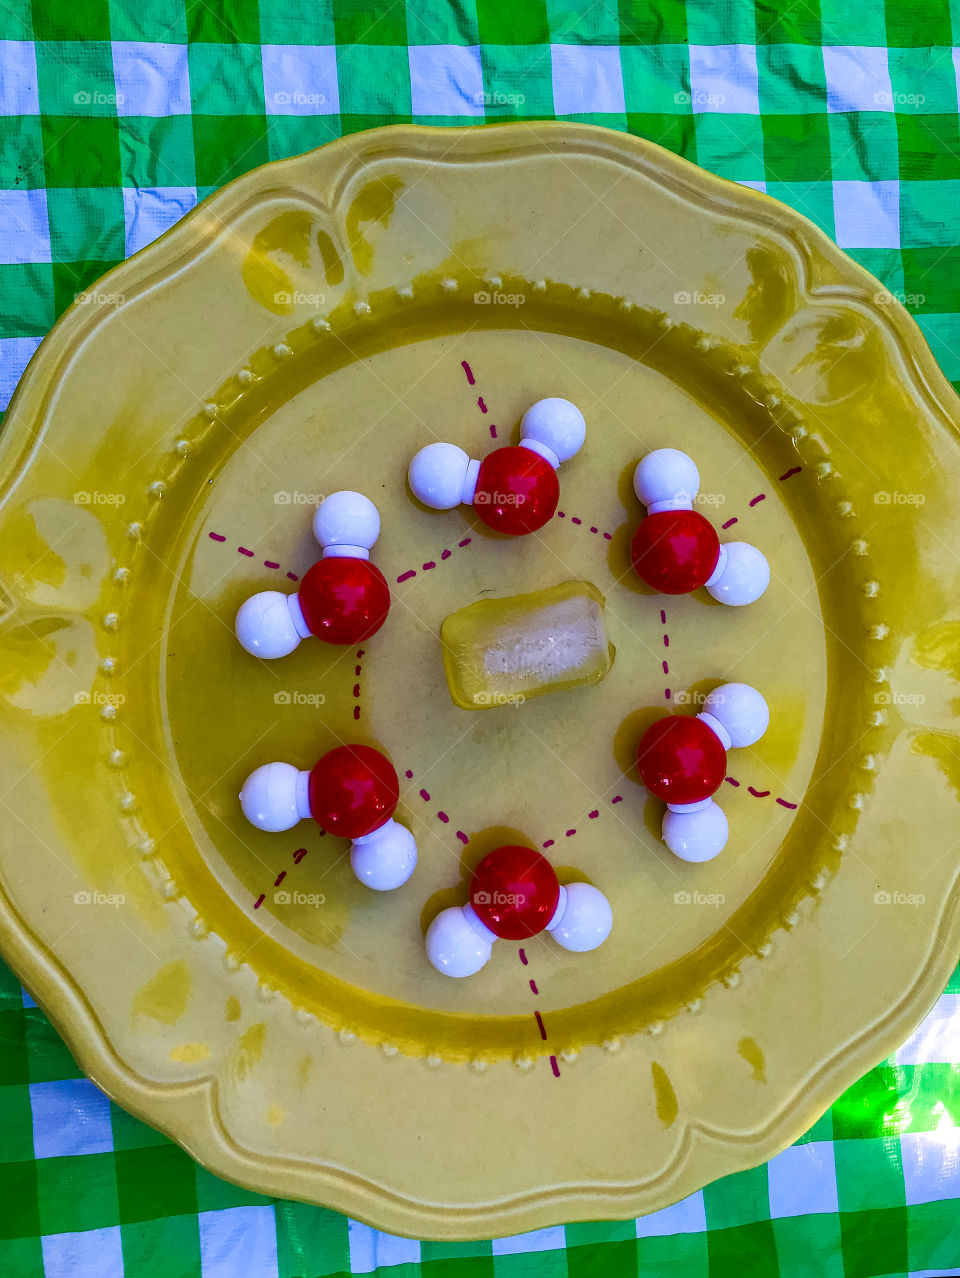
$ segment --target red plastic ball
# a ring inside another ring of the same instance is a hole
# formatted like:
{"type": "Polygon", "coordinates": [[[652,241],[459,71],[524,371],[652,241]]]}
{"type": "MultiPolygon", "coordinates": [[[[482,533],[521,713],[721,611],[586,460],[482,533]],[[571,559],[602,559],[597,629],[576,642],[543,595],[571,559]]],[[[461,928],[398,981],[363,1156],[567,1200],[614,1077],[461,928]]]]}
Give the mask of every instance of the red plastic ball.
{"type": "Polygon", "coordinates": [[[505,446],[490,453],[481,463],[473,503],[480,519],[493,530],[513,536],[527,534],[538,530],[552,518],[558,505],[560,492],[557,472],[545,459],[531,449],[518,446],[505,446]]]}
{"type": "Polygon", "coordinates": [[[643,581],[660,593],[671,595],[686,594],[704,585],[714,572],[719,558],[720,544],[716,530],[702,514],[692,510],[661,511],[647,516],[639,524],[631,544],[631,557],[634,569],[643,581]]]}
{"type": "Polygon", "coordinates": [[[368,560],[351,557],[328,557],[315,562],[304,576],[299,586],[298,599],[305,620],[313,635],[331,644],[354,644],[368,639],[380,629],[387,617],[390,605],[390,592],[386,581],[379,569],[368,560]]]}
{"type": "Polygon", "coordinates": [[[373,832],[393,816],[398,803],[399,789],[397,773],[389,760],[375,748],[362,745],[346,745],[331,750],[318,761],[310,773],[309,784],[309,801],[312,816],[326,832],[349,839],[354,839],[373,832]]]}
{"type": "Polygon", "coordinates": [[[549,861],[533,848],[519,845],[505,845],[496,849],[483,858],[475,869],[470,889],[470,902],[479,919],[499,938],[519,940],[533,936],[544,930],[553,918],[559,899],[559,886],[556,874],[549,861]]]}
{"type": "Polygon", "coordinates": [[[709,797],[718,789],[726,774],[726,752],[719,738],[704,722],[693,716],[674,715],[662,718],[653,724],[644,735],[638,748],[638,769],[642,782],[655,797],[674,804],[685,804],[698,802],[709,797]]]}

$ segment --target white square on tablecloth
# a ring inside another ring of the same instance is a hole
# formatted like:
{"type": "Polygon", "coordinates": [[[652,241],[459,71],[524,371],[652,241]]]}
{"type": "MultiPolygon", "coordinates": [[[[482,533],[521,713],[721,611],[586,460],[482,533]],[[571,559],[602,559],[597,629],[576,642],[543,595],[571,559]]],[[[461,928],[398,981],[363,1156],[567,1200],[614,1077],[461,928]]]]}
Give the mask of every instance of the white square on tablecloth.
{"type": "Polygon", "coordinates": [[[111,1226],[92,1230],[43,1236],[41,1240],[43,1264],[45,1278],[124,1278],[124,1267],[120,1226],[111,1226]]]}
{"type": "Polygon", "coordinates": [[[560,1226],[548,1227],[520,1234],[492,1240],[492,1252],[494,1256],[500,1256],[560,1250],[566,1247],[566,1237],[564,1227],[560,1226]]]}
{"type": "Polygon", "coordinates": [[[770,1217],[780,1218],[820,1213],[836,1213],[838,1209],[838,1195],[833,1141],[813,1141],[804,1144],[788,1147],[767,1164],[770,1217]]]}
{"type": "Polygon", "coordinates": [[[263,45],[261,49],[265,108],[267,115],[310,116],[337,114],[340,109],[338,76],[335,47],[331,45],[302,46],[296,45],[263,45]]]}
{"type": "Polygon", "coordinates": [[[851,180],[838,180],[833,182],[833,198],[836,241],[840,247],[865,248],[900,248],[899,181],[893,180],[874,182],[851,180]]]}
{"type": "Polygon", "coordinates": [[[272,1205],[252,1205],[198,1213],[198,1220],[202,1278],[277,1278],[278,1264],[275,1212],[272,1205]]]}
{"type": "Polygon", "coordinates": [[[731,45],[690,45],[689,50],[691,109],[694,113],[759,114],[759,91],[756,49],[755,45],[735,44],[731,45]]]}
{"type": "Polygon", "coordinates": [[[705,1206],[702,1191],[697,1191],[673,1205],[636,1219],[636,1234],[638,1238],[664,1237],[676,1234],[698,1233],[706,1230],[705,1206]]]}
{"type": "Polygon", "coordinates": [[[928,1015],[914,1033],[895,1053],[894,1062],[899,1065],[909,1065],[931,1063],[953,1063],[960,1060],[960,994],[946,994],[941,997],[928,1015]]]}
{"type": "Polygon", "coordinates": [[[900,1138],[901,1155],[906,1205],[910,1205],[955,1198],[960,1199],[960,1128],[946,1126],[934,1131],[902,1134],[900,1138]]]}
{"type": "Polygon", "coordinates": [[[123,188],[123,196],[125,227],[125,252],[128,257],[143,248],[172,226],[198,203],[196,188],[168,188],[123,188]]]}
{"type": "Polygon", "coordinates": [[[35,115],[39,113],[38,78],[35,47],[32,41],[1,40],[0,45],[0,116],[35,115]]]}
{"type": "Polygon", "coordinates": [[[419,1241],[382,1232],[352,1219],[348,1219],[348,1240],[351,1274],[375,1273],[379,1268],[410,1264],[420,1264],[421,1248],[419,1241]]]}
{"type": "Polygon", "coordinates": [[[187,49],[186,44],[169,44],[134,41],[112,41],[112,51],[118,116],[164,117],[191,113],[191,106],[187,49]]]}
{"type": "Polygon", "coordinates": [[[887,47],[878,46],[823,46],[823,53],[828,112],[835,113],[857,111],[894,111],[887,47]]]}
{"type": "Polygon", "coordinates": [[[483,82],[480,51],[477,46],[429,45],[408,47],[411,88],[411,107],[413,115],[426,116],[482,116],[484,112],[483,82]]]}
{"type": "MultiPolygon", "coordinates": [[[[23,337],[0,339],[0,411],[5,411],[22,374],[34,352],[42,340],[40,336],[23,337]]],[[[36,1006],[31,1001],[28,1005],[27,996],[24,991],[24,1006],[36,1006]]]]}
{"type": "Polygon", "coordinates": [[[625,113],[625,105],[623,80],[619,46],[602,46],[556,44],[551,46],[552,78],[554,111],[557,116],[590,113],[625,113]]]}
{"type": "Polygon", "coordinates": [[[0,265],[51,262],[51,252],[46,189],[33,189],[29,190],[0,190],[0,265]]]}
{"type": "Polygon", "coordinates": [[[88,1078],[60,1080],[30,1084],[29,1091],[33,1123],[34,1154],[37,1159],[111,1152],[114,1148],[109,1099],[88,1078]]]}

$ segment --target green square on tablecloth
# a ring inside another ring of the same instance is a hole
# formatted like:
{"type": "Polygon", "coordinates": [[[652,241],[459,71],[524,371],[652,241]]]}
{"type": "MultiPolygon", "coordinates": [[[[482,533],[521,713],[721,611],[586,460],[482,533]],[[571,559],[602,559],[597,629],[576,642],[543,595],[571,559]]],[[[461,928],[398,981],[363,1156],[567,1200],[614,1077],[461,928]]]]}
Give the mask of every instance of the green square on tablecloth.
{"type": "MultiPolygon", "coordinates": [[[[0,264],[0,329],[6,337],[32,336],[45,334],[54,322],[52,266],[44,263],[0,264]]],[[[20,1044],[15,1031],[2,1039],[5,1050],[0,1053],[0,1082],[26,1081],[16,1077],[23,1066],[20,1044]],[[10,1060],[4,1059],[9,1048],[10,1060]]],[[[24,1032],[29,1035],[29,1022],[24,1022],[24,1032]]],[[[6,1017],[9,1013],[0,1013],[0,1017],[6,1017]]]]}
{"type": "Polygon", "coordinates": [[[256,44],[225,44],[206,43],[189,45],[188,55],[192,108],[195,116],[262,116],[264,112],[263,75],[260,45],[256,44]]]}
{"type": "Polygon", "coordinates": [[[756,41],[756,25],[753,5],[748,3],[736,3],[724,5],[709,3],[695,3],[687,5],[687,39],[691,45],[707,46],[720,45],[754,45],[756,41]]]}
{"type": "Polygon", "coordinates": [[[122,1249],[125,1274],[132,1278],[202,1278],[199,1228],[196,1214],[163,1216],[157,1219],[123,1223],[122,1236],[122,1249]]]}
{"type": "Polygon", "coordinates": [[[39,1237],[25,1237],[7,1240],[0,1238],[0,1273],[18,1278],[44,1278],[44,1270],[41,1241],[39,1237]]]}
{"type": "MultiPolygon", "coordinates": [[[[282,159],[311,150],[352,130],[341,126],[341,117],[337,115],[319,115],[315,116],[272,116],[267,123],[269,154],[269,160],[282,159]]],[[[401,117],[392,119],[393,124],[403,122],[401,117]]]]}
{"type": "Polygon", "coordinates": [[[636,1228],[634,1220],[619,1221],[577,1222],[565,1225],[565,1234],[568,1250],[575,1247],[580,1248],[592,1247],[599,1243],[618,1243],[629,1241],[636,1243],[636,1228]]]}
{"type": "Polygon", "coordinates": [[[42,1158],[35,1162],[40,1228],[44,1234],[72,1232],[115,1225],[120,1221],[116,1177],[113,1153],[89,1153],[82,1155],[42,1158]]]}
{"type": "Polygon", "coordinates": [[[844,1262],[844,1278],[874,1278],[878,1275],[905,1275],[907,1270],[907,1208],[900,1207],[852,1212],[841,1211],[839,1216],[844,1262]]]}
{"type": "Polygon", "coordinates": [[[891,48],[887,54],[895,110],[899,113],[914,114],[950,114],[957,118],[957,81],[952,58],[952,50],[948,47],[931,49],[891,48]]]}
{"type": "Polygon", "coordinates": [[[834,113],[827,116],[831,140],[832,176],[834,180],[874,181],[896,179],[898,172],[897,116],[889,112],[872,111],[857,113],[834,113]]]}
{"type": "Polygon", "coordinates": [[[485,45],[481,51],[483,74],[485,116],[488,121],[502,119],[552,115],[554,106],[551,82],[551,54],[549,46],[521,46],[485,45]]]}
{"type": "Polygon", "coordinates": [[[960,118],[956,115],[901,115],[896,118],[900,159],[900,176],[907,180],[931,181],[960,178],[960,118]]]}
{"type": "Polygon", "coordinates": [[[252,44],[260,41],[259,14],[257,0],[231,0],[223,4],[208,3],[204,0],[193,4],[188,1],[186,8],[188,38],[193,43],[223,43],[252,44]]]}
{"type": "MultiPolygon", "coordinates": [[[[28,1054],[30,1083],[82,1078],[83,1074],[66,1045],[38,1008],[26,1011],[26,1039],[28,1054]]],[[[106,268],[102,261],[95,265],[95,273],[75,284],[71,292],[71,296],[103,273],[106,268]]],[[[45,277],[43,283],[43,293],[54,291],[49,277],[45,277]]],[[[61,270],[60,263],[46,268],[45,272],[61,270]]]]}
{"type": "MultiPolygon", "coordinates": [[[[186,0],[165,0],[157,6],[133,3],[129,0],[111,0],[110,11],[110,37],[116,41],[133,41],[183,44],[187,41],[186,0]]],[[[193,8],[193,0],[188,1],[193,8]]]]}
{"type": "MultiPolygon", "coordinates": [[[[218,1178],[198,1164],[192,1164],[194,1178],[194,1191],[196,1199],[196,1209],[201,1212],[242,1206],[263,1205],[273,1201],[271,1198],[218,1178]]],[[[171,1145],[169,1149],[178,1154],[183,1152],[171,1145]]]]}
{"type": "Polygon", "coordinates": [[[811,221],[828,235],[834,236],[835,227],[832,183],[828,181],[818,182],[801,182],[785,183],[768,181],[766,186],[767,194],[785,203],[811,221]]]}
{"type": "MultiPolygon", "coordinates": [[[[566,1254],[564,1250],[547,1250],[531,1255],[522,1253],[493,1256],[493,1272],[496,1278],[568,1278],[566,1254]]],[[[484,1265],[484,1260],[469,1261],[465,1263],[471,1267],[475,1264],[484,1265]]],[[[395,1278],[392,1274],[386,1278],[395,1278]]]]}
{"type": "Polygon", "coordinates": [[[766,1165],[727,1176],[710,1184],[703,1191],[705,1212],[708,1230],[720,1230],[745,1225],[768,1219],[770,1212],[766,1165]]]}
{"type": "Polygon", "coordinates": [[[525,45],[550,44],[550,33],[545,0],[481,0],[475,0],[480,41],[485,44],[502,45],[510,44],[525,45]]]}
{"type": "Polygon", "coordinates": [[[854,4],[847,0],[819,0],[823,44],[830,46],[885,46],[887,42],[883,3],[865,4],[854,4]]]}
{"type": "Polygon", "coordinates": [[[4,189],[32,189],[44,185],[40,118],[35,116],[0,116],[0,186],[4,189]]]}
{"type": "Polygon", "coordinates": [[[675,1275],[679,1278],[710,1278],[710,1266],[706,1232],[659,1237],[642,1238],[637,1241],[637,1278],[662,1278],[666,1275],[675,1275]]]}
{"type": "Polygon", "coordinates": [[[116,1161],[116,1179],[119,1192],[119,1208],[124,1222],[153,1219],[161,1216],[195,1213],[199,1210],[195,1177],[196,1165],[189,1155],[173,1143],[155,1147],[116,1151],[111,1157],[116,1161]]]}
{"type": "MultiPolygon", "coordinates": [[[[484,1278],[495,1278],[498,1273],[493,1257],[467,1256],[457,1259],[455,1263],[445,1260],[423,1260],[421,1250],[421,1260],[419,1268],[420,1278],[484,1278]]],[[[394,1273],[405,1278],[414,1278],[418,1271],[409,1265],[391,1267],[392,1272],[384,1271],[388,1278],[393,1278],[394,1273]]],[[[542,1255],[538,1252],[531,1260],[540,1261],[542,1255]]]]}
{"type": "MultiPolygon", "coordinates": [[[[55,262],[52,267],[53,285],[53,299],[57,317],[73,303],[79,293],[89,290],[105,272],[119,263],[99,259],[91,261],[55,262]]],[[[55,1052],[53,1042],[45,1046],[41,1065],[49,1080],[71,1077],[83,1077],[82,1071],[69,1055],[64,1045],[55,1052]]],[[[41,1081],[34,1076],[33,1057],[31,1059],[31,1074],[34,1081],[41,1081]]]]}
{"type": "MultiPolygon", "coordinates": [[[[0,1086],[0,1159],[0,1163],[28,1162],[34,1158],[33,1123],[29,1089],[22,1085],[0,1086]]],[[[0,1212],[6,1207],[0,1202],[0,1212]]]]}
{"type": "Polygon", "coordinates": [[[40,1222],[38,1212],[36,1168],[39,1164],[32,1160],[27,1162],[0,1163],[0,1235],[1,1239],[12,1239],[40,1234],[40,1222]]]}
{"type": "Polygon", "coordinates": [[[125,117],[119,121],[119,147],[123,186],[144,188],[163,187],[193,187],[196,183],[193,125],[190,116],[178,115],[158,118],[146,117],[125,117]]]}
{"type": "Polygon", "coordinates": [[[166,1145],[170,1143],[168,1138],[153,1128],[137,1119],[121,1108],[111,1102],[110,1113],[114,1150],[137,1149],[151,1146],[166,1145]]]}
{"type": "MultiPolygon", "coordinates": [[[[902,254],[905,293],[924,297],[924,301],[917,306],[921,313],[936,314],[960,312],[960,246],[934,247],[923,248],[903,247],[902,254]]],[[[896,1089],[891,1087],[891,1105],[897,1094],[896,1089]]]]}
{"type": "Polygon", "coordinates": [[[620,24],[616,6],[611,4],[583,5],[574,0],[545,0],[550,43],[565,43],[581,45],[597,45],[614,46],[620,41],[620,24]]]}
{"type": "Polygon", "coordinates": [[[625,103],[628,113],[691,115],[689,84],[689,52],[686,46],[662,44],[658,45],[626,45],[620,52],[625,103]]]}
{"type": "Polygon", "coordinates": [[[71,261],[80,259],[86,250],[87,259],[116,261],[124,257],[124,214],[121,190],[116,187],[102,188],[51,188],[47,197],[52,257],[56,260],[71,261]]]}
{"type": "Polygon", "coordinates": [[[407,39],[410,46],[417,46],[435,44],[472,46],[479,43],[479,35],[475,0],[406,0],[407,39]]]}
{"type": "Polygon", "coordinates": [[[120,182],[118,123],[116,117],[107,118],[43,115],[41,119],[47,186],[73,187],[117,186],[120,182]]]}
{"type": "Polygon", "coordinates": [[[316,0],[259,0],[259,10],[260,42],[265,45],[331,45],[335,43],[335,33],[332,6],[328,4],[321,4],[316,0]]]}
{"type": "Polygon", "coordinates": [[[193,126],[198,194],[200,188],[216,188],[269,159],[266,135],[267,127],[264,117],[249,116],[223,117],[193,116],[193,126]]]}
{"type": "Polygon", "coordinates": [[[890,2],[883,6],[886,16],[886,41],[892,48],[905,47],[949,46],[953,43],[950,7],[949,0],[924,0],[914,4],[890,2]]]}
{"type": "Polygon", "coordinates": [[[938,182],[901,180],[900,186],[901,241],[904,247],[920,247],[934,245],[952,245],[960,241],[960,178],[938,182]]]}
{"type": "Polygon", "coordinates": [[[763,130],[760,117],[755,115],[705,112],[694,115],[698,163],[711,172],[732,180],[763,181],[765,176],[763,161],[763,130]]]}
{"type": "Polygon", "coordinates": [[[893,1136],[882,1139],[841,1140],[835,1143],[834,1152],[839,1209],[843,1213],[857,1212],[870,1208],[900,1207],[905,1201],[899,1140],[893,1136]]]}
{"type": "Polygon", "coordinates": [[[627,117],[629,131],[638,136],[646,138],[695,163],[697,156],[695,128],[692,116],[681,116],[630,112],[627,117]]]}
{"type": "Polygon", "coordinates": [[[332,0],[335,25],[335,41],[340,46],[363,43],[406,47],[408,43],[405,6],[402,0],[388,0],[384,3],[377,0],[332,0]]]}
{"type": "Polygon", "coordinates": [[[818,182],[829,179],[831,167],[830,137],[826,115],[802,114],[798,115],[765,115],[760,117],[762,122],[764,163],[768,180],[783,182],[818,182]]]}
{"type": "Polygon", "coordinates": [[[37,41],[35,45],[40,109],[46,114],[68,116],[117,116],[117,105],[111,46],[109,42],[89,40],[64,43],[37,41]]]}
{"type": "Polygon", "coordinates": [[[817,0],[805,0],[797,4],[785,4],[775,0],[756,0],[755,10],[756,18],[756,36],[758,44],[804,44],[818,47],[824,42],[820,18],[820,6],[817,0]]]}
{"type": "Polygon", "coordinates": [[[761,113],[795,115],[802,113],[814,114],[823,119],[826,109],[826,86],[823,56],[821,47],[795,43],[757,46],[759,105],[761,113]]]}
{"type": "Polygon", "coordinates": [[[15,40],[20,41],[34,39],[32,12],[30,0],[5,0],[4,4],[0,5],[0,40],[15,40]]]}
{"type": "MultiPolygon", "coordinates": [[[[0,1043],[4,1047],[0,1054],[0,1086],[21,1085],[30,1082],[26,1038],[27,1022],[26,1013],[21,1009],[0,1010],[0,1043]]],[[[25,287],[26,281],[22,284],[19,277],[21,273],[26,276],[26,272],[20,266],[2,265],[0,269],[0,306],[4,306],[4,300],[8,298],[11,291],[19,291],[16,286],[25,287]]]]}
{"type": "Polygon", "coordinates": [[[913,1205],[906,1207],[906,1222],[908,1266],[911,1271],[932,1270],[955,1268],[960,1252],[960,1198],[947,1202],[937,1201],[913,1205]]]}
{"type": "MultiPolygon", "coordinates": [[[[304,1273],[306,1264],[311,1278],[323,1278],[350,1269],[348,1227],[346,1218],[331,1210],[289,1201],[277,1201],[279,1273],[293,1275],[304,1273]]],[[[434,1244],[422,1243],[421,1248],[421,1261],[430,1259],[429,1248],[434,1244]]]]}
{"type": "Polygon", "coordinates": [[[684,0],[661,0],[654,6],[643,0],[618,0],[617,8],[620,24],[620,40],[622,45],[637,44],[683,44],[688,40],[687,17],[687,7],[684,0]]]}
{"type": "Polygon", "coordinates": [[[109,0],[72,0],[68,3],[58,3],[54,0],[33,0],[32,11],[34,33],[37,40],[93,40],[110,38],[109,0]]]}
{"type": "Polygon", "coordinates": [[[832,1212],[774,1219],[772,1223],[779,1267],[778,1278],[845,1278],[840,1227],[837,1215],[832,1212]]]}
{"type": "Polygon", "coordinates": [[[768,1219],[731,1228],[709,1228],[706,1236],[708,1249],[710,1278],[779,1278],[776,1244],[772,1222],[768,1219]]]}
{"type": "Polygon", "coordinates": [[[386,117],[411,114],[411,99],[409,61],[406,47],[392,45],[356,44],[337,48],[337,65],[340,113],[345,114],[376,114],[386,117]]]}

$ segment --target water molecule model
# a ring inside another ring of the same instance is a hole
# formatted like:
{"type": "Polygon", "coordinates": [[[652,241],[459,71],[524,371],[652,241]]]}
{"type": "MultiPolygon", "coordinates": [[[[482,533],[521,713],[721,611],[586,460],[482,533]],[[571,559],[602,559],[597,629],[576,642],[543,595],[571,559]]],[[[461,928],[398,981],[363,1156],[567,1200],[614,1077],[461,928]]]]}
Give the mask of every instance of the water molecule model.
{"type": "Polygon", "coordinates": [[[638,463],[634,476],[634,491],[648,511],[635,532],[630,549],[632,564],[638,576],[659,593],[671,595],[687,594],[703,586],[719,602],[735,606],[750,604],[763,595],[771,575],[767,561],[761,552],[746,542],[721,543],[711,521],[692,507],[700,485],[699,471],[691,458],[679,450],[664,447],[648,454],[638,463]]]}
{"type": "Polygon", "coordinates": [[[761,738],[769,725],[769,711],[763,695],[744,683],[725,683],[708,694],[699,715],[668,715],[656,721],[645,733],[638,747],[637,762],[640,779],[650,793],[667,804],[662,825],[662,836],[669,849],[686,862],[702,862],[712,859],[724,848],[729,833],[725,813],[711,798],[726,776],[726,750],[750,746],[761,738]]]}
{"type": "Polygon", "coordinates": [[[589,883],[577,882],[562,887],[550,862],[532,847],[506,844],[487,854],[478,864],[472,877],[468,904],[445,909],[433,920],[426,934],[426,952],[431,963],[440,973],[459,979],[475,974],[488,962],[496,939],[523,940],[547,931],[562,948],[579,953],[595,949],[607,939],[612,927],[612,912],[606,897],[589,883]]]}
{"type": "Polygon", "coordinates": [[[237,613],[235,628],[238,640],[247,653],[272,660],[292,653],[303,639],[312,635],[334,645],[351,645],[367,640],[382,627],[390,607],[390,590],[380,570],[369,560],[369,553],[380,533],[380,516],[374,503],[358,492],[343,490],[330,495],[318,506],[313,519],[313,532],[324,554],[305,574],[295,595],[274,591],[261,592],[246,600],[237,613]]]}
{"type": "Polygon", "coordinates": [[[260,830],[276,832],[290,829],[303,819],[313,818],[325,832],[352,840],[351,867],[358,880],[376,891],[388,891],[399,887],[410,878],[417,864],[417,847],[410,830],[393,819],[399,796],[398,776],[391,762],[380,751],[365,745],[342,745],[323,755],[310,771],[302,771],[286,762],[264,764],[249,775],[241,790],[240,801],[246,819],[260,830]]]}
{"type": "Polygon", "coordinates": [[[480,461],[470,458],[462,448],[450,443],[432,443],[423,448],[413,457],[408,470],[408,484],[415,498],[436,510],[449,510],[461,504],[473,505],[481,521],[497,532],[513,536],[528,534],[540,529],[554,516],[559,500],[558,467],[582,448],[586,433],[583,415],[575,405],[561,398],[547,398],[536,402],[526,411],[521,422],[521,444],[498,447],[480,461]]]}

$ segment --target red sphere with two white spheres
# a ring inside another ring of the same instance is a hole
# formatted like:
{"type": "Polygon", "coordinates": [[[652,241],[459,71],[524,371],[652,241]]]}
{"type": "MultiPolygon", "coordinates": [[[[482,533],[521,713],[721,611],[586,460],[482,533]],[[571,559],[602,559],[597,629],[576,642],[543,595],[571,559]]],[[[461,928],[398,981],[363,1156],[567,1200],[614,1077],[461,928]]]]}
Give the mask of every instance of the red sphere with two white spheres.
{"type": "Polygon", "coordinates": [[[630,553],[634,570],[641,579],[659,593],[673,595],[687,594],[704,586],[716,601],[738,607],[757,601],[769,585],[770,573],[768,562],[760,551],[744,541],[721,544],[712,523],[692,507],[700,486],[700,474],[691,457],[675,448],[661,448],[646,455],[636,467],[633,484],[637,497],[648,510],[633,536],[630,553]]]}
{"type": "Polygon", "coordinates": [[[715,689],[704,698],[703,711],[696,716],[668,715],[659,719],[646,731],[638,746],[637,763],[640,779],[651,794],[667,803],[662,825],[662,836],[669,849],[684,861],[699,862],[710,860],[722,850],[729,836],[726,815],[712,797],[726,777],[726,751],[753,745],[764,735],[769,723],[769,709],[763,696],[749,684],[727,683],[715,689]]]}
{"type": "Polygon", "coordinates": [[[491,957],[493,943],[498,939],[523,940],[547,931],[562,948],[579,953],[595,949],[607,939],[612,927],[612,910],[605,896],[594,886],[579,881],[562,887],[550,862],[534,848],[523,845],[502,845],[483,857],[473,872],[467,904],[443,909],[430,924],[425,941],[428,959],[439,972],[456,979],[476,974],[491,957]]]}
{"type": "Polygon", "coordinates": [[[358,744],[338,746],[322,756],[310,771],[300,770],[290,763],[276,762],[263,765],[250,774],[241,790],[240,801],[245,816],[257,829],[273,832],[289,830],[303,819],[313,818],[326,833],[352,840],[350,864],[358,880],[374,890],[386,891],[398,888],[410,878],[417,864],[417,847],[410,830],[393,819],[399,799],[398,775],[389,759],[374,747],[358,744]]]}
{"type": "Polygon", "coordinates": [[[583,415],[575,405],[561,398],[547,398],[536,402],[526,411],[521,422],[521,441],[518,446],[506,445],[493,450],[482,461],[473,459],[456,444],[438,442],[427,445],[413,457],[407,473],[410,490],[420,502],[436,510],[449,510],[461,504],[473,505],[480,520],[493,530],[513,537],[536,532],[552,518],[558,506],[560,490],[557,472],[561,463],[573,457],[584,444],[586,429],[583,415]]]}
{"type": "Polygon", "coordinates": [[[274,591],[260,592],[244,602],[237,614],[235,625],[237,638],[246,651],[261,658],[274,659],[293,653],[303,639],[313,635],[330,644],[350,645],[366,641],[382,627],[390,608],[390,590],[382,573],[368,558],[380,532],[380,515],[374,503],[358,492],[343,490],[331,494],[318,506],[313,519],[313,532],[324,554],[305,574],[295,595],[274,591]]]}

